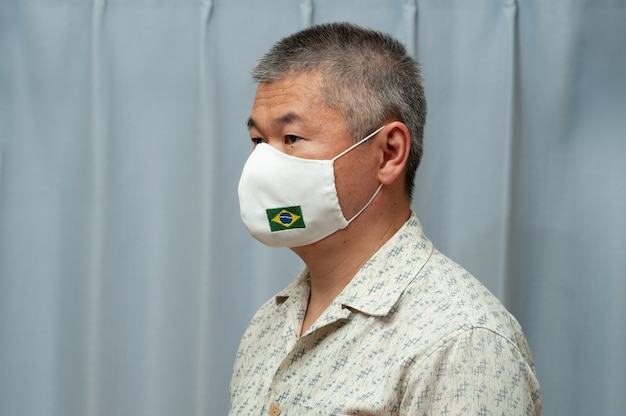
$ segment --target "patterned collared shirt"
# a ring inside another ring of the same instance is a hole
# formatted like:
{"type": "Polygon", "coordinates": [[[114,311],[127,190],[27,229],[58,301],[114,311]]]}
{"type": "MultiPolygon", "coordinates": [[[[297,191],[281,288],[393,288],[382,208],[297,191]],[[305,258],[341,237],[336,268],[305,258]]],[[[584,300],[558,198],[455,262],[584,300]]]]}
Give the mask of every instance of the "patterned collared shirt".
{"type": "Polygon", "coordinates": [[[415,214],[364,266],[305,334],[299,336],[310,292],[307,269],[283,291],[260,308],[244,334],[236,357],[230,389],[231,403],[230,415],[271,415],[292,416],[315,415],[541,415],[541,397],[530,351],[519,324],[490,292],[464,269],[436,250],[423,233],[415,214]]]}

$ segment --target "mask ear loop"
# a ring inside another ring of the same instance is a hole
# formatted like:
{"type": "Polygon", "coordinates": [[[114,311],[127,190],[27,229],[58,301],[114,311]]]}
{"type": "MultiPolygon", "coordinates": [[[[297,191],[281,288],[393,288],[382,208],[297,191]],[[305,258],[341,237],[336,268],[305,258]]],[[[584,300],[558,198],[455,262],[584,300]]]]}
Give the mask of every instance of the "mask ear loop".
{"type": "MultiPolygon", "coordinates": [[[[332,159],[333,162],[339,158],[374,136],[387,126],[383,125],[372,133],[356,143],[351,146],[332,159]]],[[[371,204],[382,188],[383,185],[382,182],[372,196],[362,208],[350,219],[346,222],[351,223],[355,219],[371,204]]]]}
{"type": "Polygon", "coordinates": [[[362,139],[345,150],[336,156],[332,159],[333,162],[355,148],[368,140],[374,136],[387,126],[383,126],[378,129],[369,135],[362,139]]]}
{"type": "Polygon", "coordinates": [[[346,222],[350,223],[360,215],[373,201],[380,191],[383,185],[381,182],[375,192],[366,204],[350,219],[346,222]]]}

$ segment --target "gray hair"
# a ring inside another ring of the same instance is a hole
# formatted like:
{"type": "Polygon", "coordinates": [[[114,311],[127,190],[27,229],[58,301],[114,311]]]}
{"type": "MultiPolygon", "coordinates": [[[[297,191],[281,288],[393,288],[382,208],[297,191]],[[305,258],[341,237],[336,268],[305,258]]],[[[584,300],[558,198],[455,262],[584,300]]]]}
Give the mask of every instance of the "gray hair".
{"type": "Polygon", "coordinates": [[[261,83],[270,83],[294,74],[320,72],[322,76],[322,96],[327,106],[340,112],[347,123],[350,133],[357,140],[368,135],[388,119],[400,121],[407,126],[411,136],[410,152],[406,172],[406,192],[412,198],[415,174],[423,153],[423,136],[426,114],[426,102],[421,71],[418,64],[408,53],[401,43],[387,34],[363,28],[347,23],[331,23],[311,27],[280,40],[261,58],[251,72],[254,80],[261,83]]]}

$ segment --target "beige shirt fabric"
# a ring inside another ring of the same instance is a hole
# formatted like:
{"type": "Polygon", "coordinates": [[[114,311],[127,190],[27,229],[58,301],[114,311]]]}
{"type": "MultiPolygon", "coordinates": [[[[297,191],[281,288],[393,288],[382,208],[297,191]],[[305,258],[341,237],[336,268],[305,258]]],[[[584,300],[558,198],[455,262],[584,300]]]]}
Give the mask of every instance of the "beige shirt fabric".
{"type": "Polygon", "coordinates": [[[541,394],[528,344],[517,321],[483,285],[460,266],[436,250],[424,234],[414,212],[407,222],[361,269],[328,308],[303,336],[298,336],[309,297],[308,273],[306,269],[295,281],[259,309],[243,336],[235,361],[230,389],[231,415],[274,415],[291,416],[314,415],[541,415],[541,394]]]}

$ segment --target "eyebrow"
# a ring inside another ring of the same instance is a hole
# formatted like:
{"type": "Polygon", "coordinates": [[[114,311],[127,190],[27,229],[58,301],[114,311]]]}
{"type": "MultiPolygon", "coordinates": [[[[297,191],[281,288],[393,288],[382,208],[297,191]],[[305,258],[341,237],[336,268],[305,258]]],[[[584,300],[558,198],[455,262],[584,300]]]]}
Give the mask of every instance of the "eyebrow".
{"type": "MultiPolygon", "coordinates": [[[[272,119],[272,124],[277,125],[282,125],[289,124],[297,122],[302,122],[303,118],[297,114],[293,112],[288,112],[281,116],[273,120],[272,119]]],[[[250,117],[247,122],[247,126],[248,130],[254,128],[259,129],[258,125],[252,117],[250,117]]]]}

